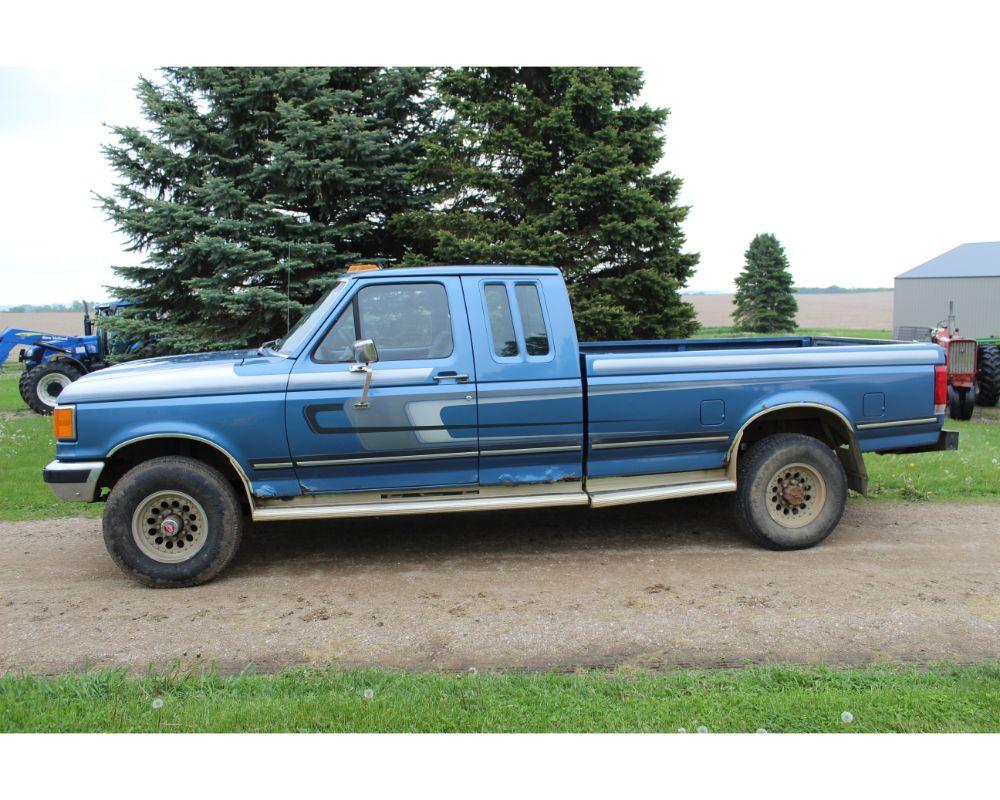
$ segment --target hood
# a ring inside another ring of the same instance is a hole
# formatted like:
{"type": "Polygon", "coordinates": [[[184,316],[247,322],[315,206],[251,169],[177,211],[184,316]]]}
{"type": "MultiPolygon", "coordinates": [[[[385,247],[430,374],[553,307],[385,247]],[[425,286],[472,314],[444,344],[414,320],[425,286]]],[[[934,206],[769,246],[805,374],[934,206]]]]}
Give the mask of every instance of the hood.
{"type": "Polygon", "coordinates": [[[61,404],[175,397],[184,397],[261,392],[284,391],[293,360],[270,355],[260,356],[255,350],[230,351],[158,357],[125,363],[83,376],[65,389],[60,396],[61,404]]]}

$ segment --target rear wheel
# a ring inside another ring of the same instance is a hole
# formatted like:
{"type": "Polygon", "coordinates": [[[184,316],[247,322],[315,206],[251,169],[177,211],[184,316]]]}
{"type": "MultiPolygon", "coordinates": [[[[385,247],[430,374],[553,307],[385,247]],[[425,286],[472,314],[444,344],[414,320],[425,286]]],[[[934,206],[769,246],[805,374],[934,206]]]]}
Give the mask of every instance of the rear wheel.
{"type": "Polygon", "coordinates": [[[22,376],[22,381],[19,385],[23,397],[31,409],[40,414],[50,415],[58,403],[61,392],[82,375],[79,369],[67,362],[56,361],[38,365],[22,376]]]}
{"type": "Polygon", "coordinates": [[[977,403],[984,406],[996,406],[1000,398],[1000,345],[982,345],[979,350],[978,391],[977,403]]]}
{"type": "Polygon", "coordinates": [[[103,533],[107,550],[117,564],[128,576],[144,585],[161,588],[194,586],[211,580],[228,565],[239,547],[244,526],[244,517],[235,491],[228,481],[216,470],[194,459],[170,455],[143,462],[124,475],[108,497],[103,520],[103,533]]]}
{"type": "Polygon", "coordinates": [[[839,522],[846,504],[847,484],[843,468],[830,447],[814,438],[800,434],[776,434],[755,443],[743,456],[736,496],[737,518],[744,533],[754,542],[770,549],[789,550],[811,547],[826,538],[839,522]]]}

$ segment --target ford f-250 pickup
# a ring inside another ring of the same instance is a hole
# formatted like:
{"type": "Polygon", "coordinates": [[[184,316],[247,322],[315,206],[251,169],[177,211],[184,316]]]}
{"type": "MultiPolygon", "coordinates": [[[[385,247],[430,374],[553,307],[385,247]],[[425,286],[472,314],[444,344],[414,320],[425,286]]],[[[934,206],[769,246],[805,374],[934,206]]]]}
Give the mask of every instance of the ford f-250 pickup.
{"type": "Polygon", "coordinates": [[[44,480],[66,501],[104,501],[103,538],[112,557],[129,576],[151,586],[189,586],[214,578],[234,556],[247,520],[258,522],[586,505],[598,507],[735,491],[735,516],[749,539],[775,550],[815,546],[839,523],[849,488],[865,494],[867,481],[862,453],[956,449],[958,434],[942,430],[947,391],[943,352],[937,345],[814,337],[578,343],[566,287],[558,270],[544,267],[469,266],[348,271],[283,339],[254,350],[152,358],[86,375],[65,389],[54,415],[57,459],[44,468],[44,480]]]}

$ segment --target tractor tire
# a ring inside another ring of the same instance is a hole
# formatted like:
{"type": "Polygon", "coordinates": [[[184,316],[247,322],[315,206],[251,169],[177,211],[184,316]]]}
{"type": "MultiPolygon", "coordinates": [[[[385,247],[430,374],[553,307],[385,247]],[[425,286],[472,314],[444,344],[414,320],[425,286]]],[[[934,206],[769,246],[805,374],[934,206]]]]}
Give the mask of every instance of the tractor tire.
{"type": "Polygon", "coordinates": [[[133,580],[152,588],[174,588],[195,586],[211,580],[227,566],[238,550],[245,525],[245,518],[234,488],[218,470],[189,457],[165,456],[140,463],[124,475],[114,487],[108,497],[103,517],[103,536],[107,550],[120,569],[133,580]]]}
{"type": "Polygon", "coordinates": [[[953,419],[963,421],[968,421],[973,417],[977,394],[975,385],[969,388],[956,388],[949,385],[948,392],[948,415],[953,419]]]}
{"type": "Polygon", "coordinates": [[[977,404],[984,406],[996,406],[1000,398],[1000,345],[981,345],[979,350],[978,389],[977,404]]]}
{"type": "Polygon", "coordinates": [[[28,383],[28,377],[33,368],[26,368],[22,373],[19,379],[19,386],[18,386],[20,394],[25,403],[30,406],[29,399],[32,392],[28,383]]]}
{"type": "Polygon", "coordinates": [[[58,403],[58,397],[69,384],[81,377],[81,371],[71,364],[58,361],[37,365],[22,377],[23,386],[21,387],[22,395],[30,408],[39,414],[50,415],[58,403]]]}
{"type": "Polygon", "coordinates": [[[738,523],[746,536],[755,543],[772,550],[792,550],[812,547],[827,537],[840,521],[847,500],[847,481],[843,466],[830,447],[814,438],[800,434],[787,433],[768,436],[752,445],[741,459],[735,505],[738,523]]]}

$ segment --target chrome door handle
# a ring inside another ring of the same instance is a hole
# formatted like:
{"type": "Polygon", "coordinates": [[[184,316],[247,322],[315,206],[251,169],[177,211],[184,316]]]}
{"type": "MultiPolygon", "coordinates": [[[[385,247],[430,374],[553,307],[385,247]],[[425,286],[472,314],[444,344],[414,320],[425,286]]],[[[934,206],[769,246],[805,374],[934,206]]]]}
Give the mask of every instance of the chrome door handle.
{"type": "Polygon", "coordinates": [[[469,376],[465,374],[460,374],[453,371],[442,371],[432,376],[433,380],[438,381],[449,379],[454,380],[459,383],[465,383],[469,381],[469,376]]]}

